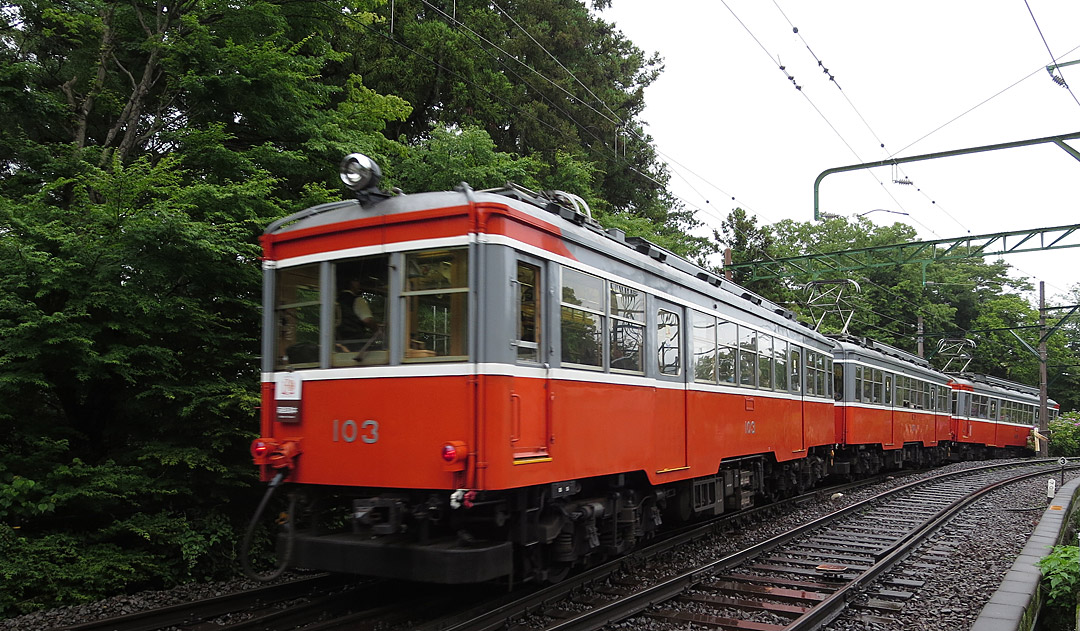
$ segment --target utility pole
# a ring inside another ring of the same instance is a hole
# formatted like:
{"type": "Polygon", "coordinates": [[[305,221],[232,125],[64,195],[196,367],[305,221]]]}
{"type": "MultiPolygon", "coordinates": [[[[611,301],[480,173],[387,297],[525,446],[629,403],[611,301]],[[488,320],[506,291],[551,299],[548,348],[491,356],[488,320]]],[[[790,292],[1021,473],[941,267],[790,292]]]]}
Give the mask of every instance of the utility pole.
{"type": "MultiPolygon", "coordinates": [[[[1046,325],[1045,281],[1039,281],[1039,296],[1040,300],[1039,309],[1039,342],[1038,349],[1040,376],[1039,396],[1040,400],[1039,421],[1039,433],[1045,436],[1049,436],[1048,427],[1047,360],[1046,325]]],[[[1040,441],[1039,455],[1044,458],[1048,456],[1048,446],[1046,441],[1040,441]]]]}
{"type": "Polygon", "coordinates": [[[917,315],[917,357],[925,357],[924,352],[924,339],[923,335],[924,331],[924,323],[922,315],[917,315]]]}

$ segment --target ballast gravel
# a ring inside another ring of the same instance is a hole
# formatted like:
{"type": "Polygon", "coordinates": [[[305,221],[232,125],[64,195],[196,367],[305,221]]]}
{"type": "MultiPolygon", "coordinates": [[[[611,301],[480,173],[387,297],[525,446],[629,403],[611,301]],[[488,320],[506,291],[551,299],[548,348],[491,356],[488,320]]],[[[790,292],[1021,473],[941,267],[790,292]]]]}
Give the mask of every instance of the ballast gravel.
{"type": "MultiPolygon", "coordinates": [[[[1047,507],[1047,479],[1052,476],[1060,483],[1061,477],[1049,475],[1008,486],[971,505],[932,539],[881,579],[898,578],[926,581],[904,605],[899,612],[883,612],[864,608],[879,590],[886,588],[880,581],[868,587],[855,599],[856,606],[827,627],[827,631],[939,631],[943,629],[968,629],[997,588],[1024,546],[1047,507]]],[[[1075,478],[1077,474],[1066,473],[1065,481],[1075,478]]]]}
{"type": "MultiPolygon", "coordinates": [[[[834,631],[874,629],[879,631],[967,628],[994,591],[1031,532],[1046,505],[1044,477],[1022,485],[1013,485],[968,508],[960,520],[941,532],[934,560],[938,567],[918,577],[927,583],[899,614],[882,614],[862,610],[836,621],[828,628],[834,631]],[[954,551],[942,556],[941,549],[954,551]],[[1016,510],[1035,507],[1039,510],[1016,510]]],[[[805,505],[797,510],[683,547],[621,579],[646,583],[674,576],[707,558],[720,558],[893,487],[945,471],[966,469],[988,463],[958,463],[892,480],[831,499],[805,505]]],[[[139,592],[81,605],[48,610],[0,621],[1,631],[42,631],[202,599],[264,586],[249,579],[205,584],[189,584],[168,590],[139,592]]],[[[643,616],[609,626],[613,629],[666,629],[671,627],[643,616]]],[[[697,625],[680,625],[680,629],[704,628],[697,625]]],[[[921,568],[907,568],[916,577],[921,568]]],[[[275,583],[293,578],[286,574],[275,583]]],[[[934,543],[924,546],[929,553],[934,543]]],[[[992,464],[1008,464],[1003,460],[992,464]]]]}
{"type": "MultiPolygon", "coordinates": [[[[897,590],[879,582],[892,577],[926,581],[903,605],[901,612],[884,612],[861,608],[853,609],[827,627],[827,631],[941,631],[945,629],[968,629],[998,587],[1047,507],[1046,482],[1050,476],[1060,481],[1057,471],[1049,470],[1047,476],[1012,485],[991,494],[966,509],[931,541],[860,595],[856,602],[866,604],[880,589],[897,590]]],[[[691,561],[723,557],[890,488],[943,472],[960,470],[988,464],[984,463],[959,463],[875,485],[846,495],[842,498],[809,506],[726,536],[723,541],[686,546],[670,557],[671,565],[656,563],[649,566],[649,577],[668,578],[689,569],[691,561]]],[[[697,630],[711,627],[686,622],[673,626],[642,615],[607,627],[613,629],[697,630]]],[[[663,609],[692,611],[664,604],[663,609]]],[[[1065,473],[1066,482],[1080,474],[1065,473]]],[[[641,575],[643,585],[654,580],[641,575]]]]}

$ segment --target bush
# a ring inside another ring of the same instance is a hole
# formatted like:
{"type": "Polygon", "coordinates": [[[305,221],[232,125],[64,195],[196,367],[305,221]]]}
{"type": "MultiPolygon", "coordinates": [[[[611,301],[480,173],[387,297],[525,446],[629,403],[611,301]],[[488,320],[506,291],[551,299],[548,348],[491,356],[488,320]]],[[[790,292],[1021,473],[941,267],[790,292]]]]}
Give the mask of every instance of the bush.
{"type": "Polygon", "coordinates": [[[1050,435],[1049,452],[1051,456],[1080,456],[1080,411],[1071,411],[1063,414],[1056,420],[1049,424],[1050,435]]]}
{"type": "Polygon", "coordinates": [[[1072,623],[1077,604],[1077,591],[1080,585],[1080,549],[1076,546],[1063,545],[1054,547],[1050,555],[1040,560],[1037,564],[1042,572],[1044,588],[1048,589],[1043,611],[1040,615],[1040,628],[1056,631],[1073,628],[1072,623]]]}

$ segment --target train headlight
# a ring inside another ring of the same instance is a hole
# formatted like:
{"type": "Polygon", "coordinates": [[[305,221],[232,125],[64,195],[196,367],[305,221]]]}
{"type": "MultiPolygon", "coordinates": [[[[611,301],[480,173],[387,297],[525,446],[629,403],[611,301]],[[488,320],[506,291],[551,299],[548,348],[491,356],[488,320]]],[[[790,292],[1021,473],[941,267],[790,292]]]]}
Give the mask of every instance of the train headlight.
{"type": "Polygon", "coordinates": [[[371,158],[359,153],[354,153],[346,156],[340,165],[340,178],[346,187],[355,192],[377,187],[381,178],[381,169],[371,158]]]}

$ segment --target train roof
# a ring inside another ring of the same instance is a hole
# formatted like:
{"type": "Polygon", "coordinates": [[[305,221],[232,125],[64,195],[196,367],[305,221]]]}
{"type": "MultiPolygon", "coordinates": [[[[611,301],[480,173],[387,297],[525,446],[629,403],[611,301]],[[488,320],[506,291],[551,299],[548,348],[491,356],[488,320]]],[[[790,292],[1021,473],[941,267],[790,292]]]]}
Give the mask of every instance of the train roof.
{"type": "Polygon", "coordinates": [[[617,228],[605,229],[592,217],[587,205],[576,196],[558,191],[536,192],[511,183],[496,189],[474,191],[463,182],[455,191],[426,192],[422,193],[362,195],[360,199],[327,203],[312,207],[273,222],[263,232],[267,235],[282,235],[292,232],[374,217],[395,215],[443,207],[454,207],[487,202],[507,205],[558,226],[566,238],[624,261],[658,273],[663,270],[675,270],[683,280],[680,284],[694,286],[692,278],[713,288],[712,292],[700,284],[696,285],[699,292],[710,294],[721,291],[740,299],[727,302],[752,315],[785,327],[801,329],[802,334],[828,345],[827,338],[796,319],[794,312],[676,254],[641,237],[630,237],[617,228]]]}
{"type": "Polygon", "coordinates": [[[944,375],[932,367],[928,360],[914,354],[873,339],[848,335],[832,335],[831,337],[839,350],[845,353],[861,353],[865,355],[867,351],[884,358],[890,358],[915,365],[926,370],[944,375]]]}
{"type": "Polygon", "coordinates": [[[1011,391],[1035,397],[1039,397],[1039,388],[1005,379],[988,375],[973,373],[958,373],[950,375],[955,381],[969,385],[974,385],[978,384],[991,387],[993,389],[1011,391]]]}

